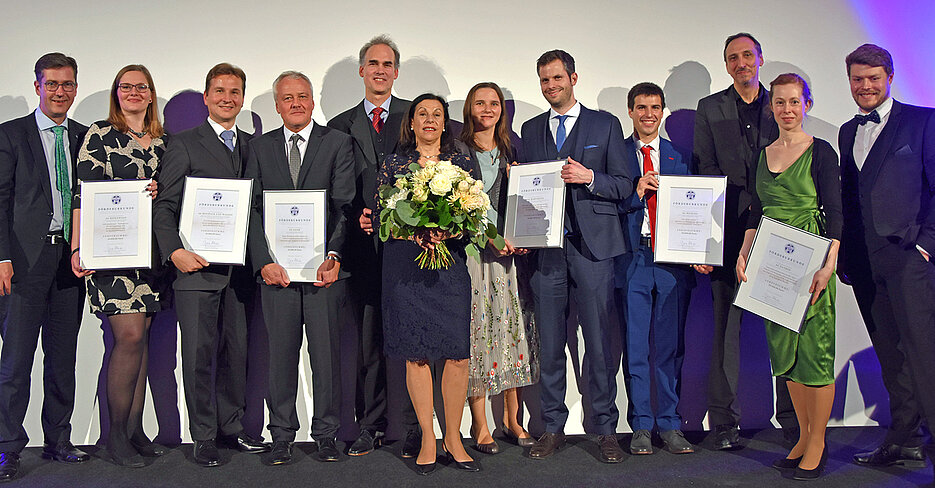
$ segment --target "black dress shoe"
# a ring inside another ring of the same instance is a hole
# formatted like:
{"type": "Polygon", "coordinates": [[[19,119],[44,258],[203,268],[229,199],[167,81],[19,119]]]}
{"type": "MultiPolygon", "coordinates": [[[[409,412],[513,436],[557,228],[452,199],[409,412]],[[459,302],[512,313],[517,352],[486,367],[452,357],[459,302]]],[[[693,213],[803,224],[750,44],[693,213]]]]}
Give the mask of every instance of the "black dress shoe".
{"type": "Polygon", "coordinates": [[[651,435],[651,431],[644,429],[639,429],[632,434],[629,448],[631,455],[648,455],[653,454],[653,449],[651,435]]]}
{"type": "Polygon", "coordinates": [[[219,452],[215,440],[211,439],[212,440],[197,441],[199,440],[194,441],[193,452],[193,458],[195,463],[201,466],[208,467],[212,467],[219,466],[220,462],[219,452]]]}
{"type": "Polygon", "coordinates": [[[924,453],[922,447],[905,447],[894,444],[888,444],[879,447],[871,452],[859,453],[853,456],[854,461],[859,465],[874,466],[886,466],[901,465],[918,468],[924,467],[926,462],[924,453]]]}
{"type": "Polygon", "coordinates": [[[462,462],[455,459],[451,453],[447,451],[443,443],[442,447],[447,459],[449,465],[452,465],[458,469],[464,470],[470,472],[480,472],[480,467],[474,460],[462,462]]]}
{"type": "Polygon", "coordinates": [[[435,471],[436,465],[437,463],[433,462],[429,464],[423,465],[417,463],[415,464],[416,468],[416,472],[420,475],[425,476],[430,474],[435,471]]]}
{"type": "Polygon", "coordinates": [[[362,456],[368,454],[381,445],[385,436],[383,432],[376,431],[372,432],[366,429],[362,429],[359,436],[351,446],[348,451],[348,456],[362,456]]]}
{"type": "Polygon", "coordinates": [[[623,461],[624,457],[624,453],[614,433],[609,435],[598,435],[598,443],[600,450],[600,461],[606,463],[618,463],[623,461]]]}
{"type": "Polygon", "coordinates": [[[272,445],[267,463],[270,465],[282,465],[291,463],[293,459],[293,442],[285,441],[274,441],[272,445]]]}
{"type": "Polygon", "coordinates": [[[19,454],[14,452],[4,452],[0,454],[0,482],[6,482],[14,479],[18,471],[20,460],[19,454]]]}
{"type": "Polygon", "coordinates": [[[413,458],[417,457],[421,449],[421,445],[422,435],[420,431],[416,430],[409,430],[406,434],[403,444],[401,454],[401,458],[413,458]]]}
{"type": "Polygon", "coordinates": [[[42,457],[65,463],[77,463],[84,462],[90,459],[89,455],[83,451],[77,448],[69,441],[62,441],[54,446],[45,445],[43,449],[42,457]]]}
{"type": "Polygon", "coordinates": [[[262,438],[258,439],[254,438],[245,432],[241,431],[240,433],[228,436],[221,436],[218,443],[223,447],[237,450],[241,452],[250,453],[257,453],[268,452],[270,448],[268,444],[263,442],[262,438]]]}
{"type": "Polygon", "coordinates": [[[802,458],[801,456],[796,458],[783,458],[775,460],[772,464],[772,467],[780,471],[787,471],[796,469],[802,458]]]}
{"type": "Polygon", "coordinates": [[[167,454],[169,450],[164,446],[153,442],[144,435],[139,436],[130,437],[130,443],[139,453],[141,455],[145,457],[159,457],[167,454]]]}
{"type": "Polygon", "coordinates": [[[545,432],[530,449],[529,456],[532,459],[543,459],[551,455],[565,445],[565,435],[562,433],[557,433],[545,432]]]}
{"type": "Polygon", "coordinates": [[[664,431],[659,434],[664,444],[664,448],[672,454],[684,454],[693,453],[694,449],[691,443],[687,441],[682,431],[678,429],[671,429],[673,430],[664,431]]]}
{"type": "Polygon", "coordinates": [[[742,446],[740,442],[739,427],[735,425],[718,425],[716,429],[714,448],[718,450],[729,450],[741,448],[742,446]]]}
{"type": "Polygon", "coordinates": [[[335,439],[333,438],[324,438],[318,442],[318,460],[326,462],[333,462],[339,460],[339,452],[336,446],[335,439]]]}

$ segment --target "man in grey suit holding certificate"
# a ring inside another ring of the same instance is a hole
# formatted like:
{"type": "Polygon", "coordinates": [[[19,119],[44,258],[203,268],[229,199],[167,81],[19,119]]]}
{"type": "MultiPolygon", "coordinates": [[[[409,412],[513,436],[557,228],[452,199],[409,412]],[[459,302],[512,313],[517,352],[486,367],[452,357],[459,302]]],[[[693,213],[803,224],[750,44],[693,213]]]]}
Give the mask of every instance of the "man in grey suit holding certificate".
{"type": "Polygon", "coordinates": [[[304,323],[312,371],[314,410],[311,435],[318,444],[318,458],[323,461],[337,461],[340,455],[334,442],[340,419],[340,375],[339,310],[345,295],[346,280],[341,275],[341,251],[345,241],[355,193],[355,168],[351,137],[337,130],[316,124],[311,120],[314,103],[311,82],[304,74],[294,71],[285,71],[273,83],[274,104],[285,124],[251,141],[245,176],[254,178],[254,202],[251,215],[248,246],[255,271],[260,275],[262,307],[269,338],[270,357],[268,405],[270,413],[269,429],[273,439],[272,451],[268,463],[272,465],[286,464],[292,461],[293,442],[299,426],[296,408],[299,356],[304,323]],[[285,269],[271,254],[263,224],[263,190],[326,190],[327,208],[325,221],[327,255],[317,270],[315,283],[292,283],[285,269]]]}
{"type": "Polygon", "coordinates": [[[153,228],[163,259],[176,267],[177,275],[174,285],[177,313],[181,335],[181,351],[185,394],[194,448],[194,463],[204,466],[218,466],[220,461],[216,440],[244,452],[259,452],[269,449],[266,445],[245,433],[241,422],[245,407],[247,336],[246,309],[252,301],[256,286],[246,266],[212,265],[201,256],[184,248],[178,231],[183,187],[186,176],[210,178],[241,178],[250,135],[236,128],[235,120],[243,105],[245,74],[241,69],[227,63],[220,63],[207,74],[204,99],[210,115],[204,124],[173,136],[163,158],[159,181],[160,191],[153,205],[153,228]]]}

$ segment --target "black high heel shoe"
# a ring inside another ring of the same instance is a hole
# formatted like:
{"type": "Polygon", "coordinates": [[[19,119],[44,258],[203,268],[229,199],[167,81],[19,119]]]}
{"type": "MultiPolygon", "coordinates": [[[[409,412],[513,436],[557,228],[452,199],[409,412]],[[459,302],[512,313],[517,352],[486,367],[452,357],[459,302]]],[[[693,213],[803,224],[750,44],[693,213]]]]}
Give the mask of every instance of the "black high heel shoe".
{"type": "Polygon", "coordinates": [[[479,472],[480,468],[475,461],[462,462],[455,460],[452,454],[448,452],[443,441],[442,447],[445,454],[448,462],[453,465],[458,469],[459,469],[471,472],[479,472]]]}
{"type": "Polygon", "coordinates": [[[775,460],[772,464],[772,467],[778,470],[783,471],[793,470],[797,468],[798,465],[802,458],[802,456],[795,458],[783,458],[775,460]]]}
{"type": "Polygon", "coordinates": [[[824,469],[827,459],[827,446],[825,446],[822,453],[820,460],[816,468],[809,470],[798,467],[795,468],[793,479],[803,481],[808,481],[818,479],[821,475],[824,469]]]}
{"type": "Polygon", "coordinates": [[[435,471],[436,466],[436,462],[432,462],[432,463],[424,465],[416,463],[416,471],[419,475],[426,476],[430,474],[435,471]]]}

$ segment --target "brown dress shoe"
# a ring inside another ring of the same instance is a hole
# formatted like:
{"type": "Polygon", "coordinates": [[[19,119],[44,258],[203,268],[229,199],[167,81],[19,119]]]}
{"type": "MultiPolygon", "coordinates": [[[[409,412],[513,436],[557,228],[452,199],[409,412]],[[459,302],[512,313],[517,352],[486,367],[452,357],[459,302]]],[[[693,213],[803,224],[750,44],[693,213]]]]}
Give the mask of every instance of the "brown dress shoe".
{"type": "Polygon", "coordinates": [[[565,435],[562,433],[557,433],[545,432],[530,449],[529,454],[530,459],[543,459],[549,456],[562,447],[565,442],[565,435]]]}
{"type": "Polygon", "coordinates": [[[600,448],[600,460],[605,463],[618,463],[623,461],[624,457],[624,453],[618,442],[615,434],[608,435],[598,435],[598,444],[600,448]]]}

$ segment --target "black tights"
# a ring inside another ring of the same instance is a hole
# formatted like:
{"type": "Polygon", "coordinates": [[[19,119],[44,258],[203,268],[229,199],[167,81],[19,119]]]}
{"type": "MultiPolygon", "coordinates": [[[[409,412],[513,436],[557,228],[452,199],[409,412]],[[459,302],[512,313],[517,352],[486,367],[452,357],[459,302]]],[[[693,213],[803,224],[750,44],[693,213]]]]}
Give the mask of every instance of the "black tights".
{"type": "Polygon", "coordinates": [[[109,362],[107,373],[107,397],[110,421],[110,432],[108,438],[108,447],[121,455],[128,456],[137,453],[130,443],[131,438],[139,442],[144,441],[145,435],[142,428],[142,413],[146,390],[149,333],[151,318],[143,313],[110,315],[108,319],[115,339],[109,362]]]}

